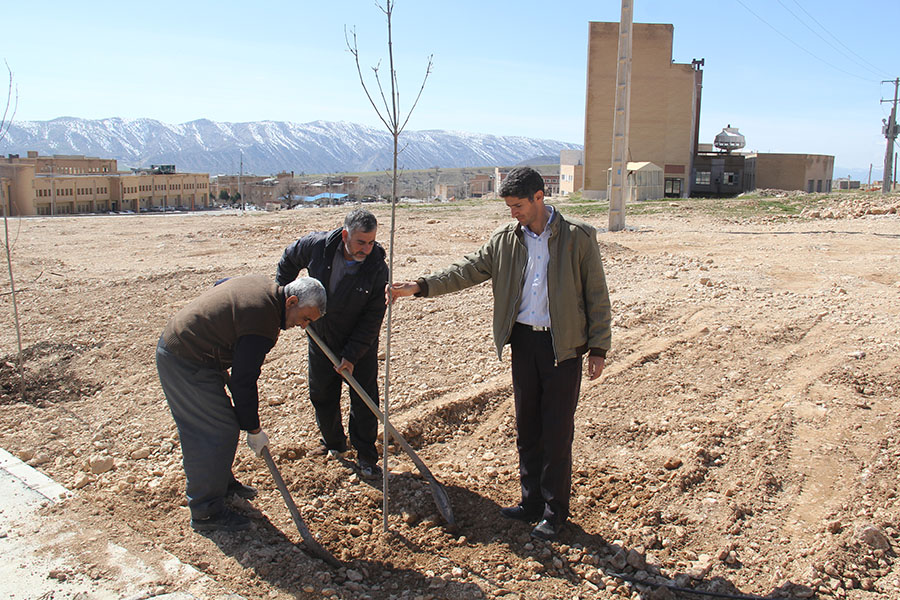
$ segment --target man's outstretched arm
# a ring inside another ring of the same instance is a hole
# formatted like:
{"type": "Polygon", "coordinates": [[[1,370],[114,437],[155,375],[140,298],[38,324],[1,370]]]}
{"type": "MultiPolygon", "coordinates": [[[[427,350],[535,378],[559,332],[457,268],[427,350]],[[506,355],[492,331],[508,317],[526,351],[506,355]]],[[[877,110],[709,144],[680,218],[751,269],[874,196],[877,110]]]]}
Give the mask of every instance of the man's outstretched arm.
{"type": "Polygon", "coordinates": [[[386,286],[385,294],[386,296],[386,304],[391,304],[399,297],[411,296],[419,293],[421,289],[418,283],[414,281],[408,281],[404,282],[394,282],[393,284],[386,286]]]}

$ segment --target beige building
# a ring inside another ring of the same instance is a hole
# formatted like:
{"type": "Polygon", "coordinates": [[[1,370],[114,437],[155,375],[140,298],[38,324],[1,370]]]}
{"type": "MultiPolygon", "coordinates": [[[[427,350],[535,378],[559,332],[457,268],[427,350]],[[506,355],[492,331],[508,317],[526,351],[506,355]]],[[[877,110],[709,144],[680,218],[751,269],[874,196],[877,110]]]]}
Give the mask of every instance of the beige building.
{"type": "Polygon", "coordinates": [[[582,190],[584,178],[584,164],[583,160],[584,154],[582,150],[561,150],[560,157],[559,193],[566,196],[582,190]]]}
{"type": "MultiPolygon", "coordinates": [[[[663,168],[665,196],[686,197],[690,192],[690,177],[699,128],[700,95],[702,80],[701,61],[684,64],[674,63],[672,57],[674,27],[670,24],[634,23],[632,31],[632,63],[629,136],[629,160],[636,162],[650,162],[663,168]]],[[[612,139],[618,47],[618,23],[590,22],[589,39],[584,151],[584,196],[591,198],[605,198],[607,191],[607,174],[612,162],[612,139]]]]}
{"type": "Polygon", "coordinates": [[[0,204],[12,216],[76,214],[105,212],[165,210],[170,208],[191,210],[209,207],[209,179],[206,173],[174,173],[174,166],[145,169],[130,173],[118,173],[116,160],[79,156],[38,156],[37,152],[29,151],[25,159],[13,154],[0,160],[0,204]]]}
{"type": "Polygon", "coordinates": [[[757,153],[747,155],[745,163],[749,180],[747,189],[765,189],[798,190],[809,192],[831,192],[834,163],[834,157],[830,155],[806,154],[757,153]]]}
{"type": "Polygon", "coordinates": [[[264,176],[246,175],[242,176],[236,175],[215,175],[210,180],[210,197],[215,200],[220,199],[221,192],[225,191],[229,198],[236,197],[244,186],[261,182],[268,178],[264,176]]]}
{"type": "MultiPolygon", "coordinates": [[[[629,201],[641,201],[659,199],[664,197],[664,181],[662,169],[658,166],[648,162],[628,162],[626,166],[627,176],[627,183],[626,188],[629,192],[629,201]]],[[[611,167],[607,172],[607,178],[611,177],[611,167]]]]}
{"type": "MultiPolygon", "coordinates": [[[[542,166],[538,167],[534,167],[540,174],[544,182],[544,193],[545,197],[559,196],[560,192],[561,177],[559,172],[550,172],[547,167],[542,166]]],[[[494,189],[498,194],[503,184],[511,169],[495,167],[494,172],[494,189]]]]}

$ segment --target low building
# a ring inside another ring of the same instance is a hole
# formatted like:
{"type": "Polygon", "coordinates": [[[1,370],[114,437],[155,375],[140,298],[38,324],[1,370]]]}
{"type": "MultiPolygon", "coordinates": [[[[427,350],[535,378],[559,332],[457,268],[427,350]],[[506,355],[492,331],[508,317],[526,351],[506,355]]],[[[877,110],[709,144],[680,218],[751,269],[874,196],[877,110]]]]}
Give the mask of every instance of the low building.
{"type": "Polygon", "coordinates": [[[116,159],[65,155],[39,156],[37,152],[29,151],[24,159],[13,153],[0,161],[0,202],[10,216],[77,214],[130,211],[135,212],[172,209],[191,210],[209,207],[209,175],[204,173],[176,173],[173,165],[164,165],[127,172],[118,172],[116,159]]]}
{"type": "Polygon", "coordinates": [[[705,152],[700,151],[695,157],[693,175],[692,196],[709,197],[724,197],[735,196],[751,189],[750,176],[746,166],[746,156],[742,154],[709,151],[705,152]]]}
{"type": "MultiPolygon", "coordinates": [[[[532,167],[539,172],[544,182],[544,191],[545,197],[556,196],[560,195],[560,175],[558,169],[556,173],[548,172],[548,167],[532,167]]],[[[500,190],[504,181],[512,169],[510,168],[495,168],[493,179],[496,192],[500,190]]]]}
{"type": "Polygon", "coordinates": [[[810,192],[831,192],[834,163],[834,157],[830,155],[769,153],[748,154],[746,159],[747,177],[747,190],[762,189],[800,190],[810,192]]]}
{"type": "Polygon", "coordinates": [[[853,180],[849,178],[841,178],[835,179],[833,185],[834,189],[843,190],[852,190],[861,188],[861,182],[858,180],[853,180]]]}
{"type": "Polygon", "coordinates": [[[441,200],[446,200],[455,199],[460,192],[463,184],[455,183],[457,184],[442,182],[437,182],[434,187],[434,198],[441,200]]]}
{"type": "MultiPolygon", "coordinates": [[[[658,199],[664,197],[664,178],[663,169],[657,165],[646,161],[642,162],[630,162],[626,163],[627,177],[627,186],[630,201],[641,201],[658,199]]],[[[611,167],[607,172],[611,178],[611,167]]]]}
{"type": "Polygon", "coordinates": [[[559,193],[566,196],[583,190],[584,180],[584,154],[582,150],[562,150],[560,154],[559,189],[559,193]]]}
{"type": "Polygon", "coordinates": [[[489,195],[494,191],[493,182],[494,181],[493,176],[486,174],[476,174],[473,178],[469,179],[466,183],[467,190],[466,197],[479,198],[489,195]]]}
{"type": "Polygon", "coordinates": [[[243,186],[261,182],[268,177],[263,176],[249,175],[223,175],[221,174],[210,177],[210,196],[214,199],[224,199],[223,194],[229,198],[237,198],[243,189],[243,186]]]}
{"type": "Polygon", "coordinates": [[[746,140],[737,127],[729,125],[716,136],[713,144],[699,144],[693,163],[691,188],[693,196],[719,197],[736,195],[756,189],[802,190],[808,192],[831,192],[832,180],[834,157],[827,155],[771,153],[744,153],[740,150],[745,147],[746,140]]]}

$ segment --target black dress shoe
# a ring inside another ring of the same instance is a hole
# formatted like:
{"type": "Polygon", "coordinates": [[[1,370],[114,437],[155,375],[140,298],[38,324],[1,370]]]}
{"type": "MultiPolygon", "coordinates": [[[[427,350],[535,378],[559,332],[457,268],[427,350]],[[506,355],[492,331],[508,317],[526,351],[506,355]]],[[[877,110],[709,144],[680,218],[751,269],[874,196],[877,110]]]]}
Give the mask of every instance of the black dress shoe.
{"type": "Polygon", "coordinates": [[[501,515],[506,518],[527,522],[535,522],[540,520],[543,514],[543,507],[526,507],[520,504],[514,506],[501,508],[500,511],[501,515]]]}
{"type": "Polygon", "coordinates": [[[563,529],[565,524],[565,520],[550,518],[545,518],[538,523],[531,532],[531,536],[537,538],[545,540],[555,540],[559,535],[563,529]]]}
{"type": "Polygon", "coordinates": [[[227,509],[213,516],[202,519],[191,518],[190,525],[195,531],[201,532],[224,531],[241,531],[251,528],[251,521],[245,516],[227,509]]]}
{"type": "Polygon", "coordinates": [[[232,480],[228,485],[226,493],[226,496],[236,496],[247,500],[251,500],[257,497],[258,491],[256,488],[242,484],[236,480],[232,480]]]}

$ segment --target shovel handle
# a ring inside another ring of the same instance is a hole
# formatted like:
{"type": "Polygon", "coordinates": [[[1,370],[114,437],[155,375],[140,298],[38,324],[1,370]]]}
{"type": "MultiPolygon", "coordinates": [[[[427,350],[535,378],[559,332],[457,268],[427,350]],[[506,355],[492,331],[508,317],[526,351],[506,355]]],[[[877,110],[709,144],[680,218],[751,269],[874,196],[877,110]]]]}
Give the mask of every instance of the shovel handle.
{"type": "Polygon", "coordinates": [[[307,527],[275,463],[267,446],[262,449],[261,454],[290,512],[294,522],[304,542],[310,551],[329,564],[335,567],[340,567],[341,563],[323,547],[317,541],[307,527]]]}
{"type": "MultiPolygon", "coordinates": [[[[382,421],[387,432],[399,443],[401,447],[409,456],[420,472],[428,481],[437,506],[442,515],[450,526],[455,526],[455,521],[448,497],[445,491],[422,460],[418,456],[410,445],[396,429],[385,419],[383,414],[375,403],[352,374],[342,369],[341,374],[347,381],[377,418],[382,421]]],[[[331,350],[311,328],[306,328],[306,332],[315,343],[327,356],[334,366],[338,366],[340,362],[337,357],[331,350]]]]}

